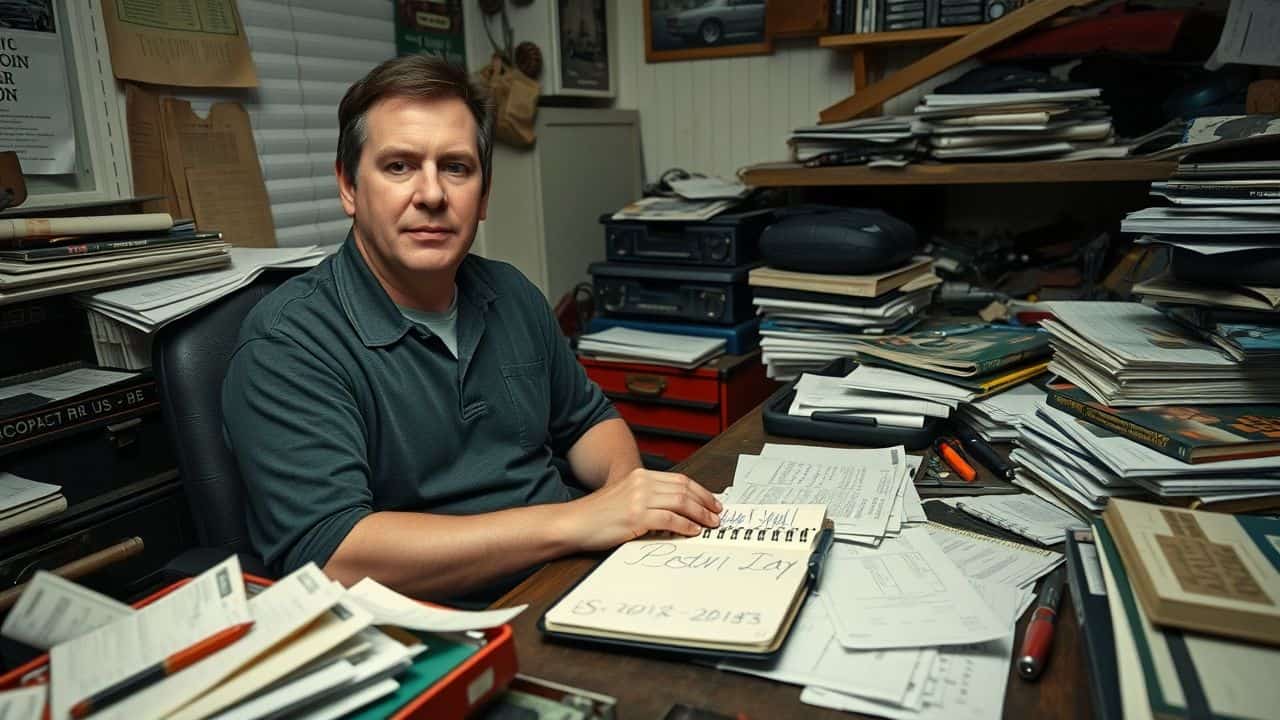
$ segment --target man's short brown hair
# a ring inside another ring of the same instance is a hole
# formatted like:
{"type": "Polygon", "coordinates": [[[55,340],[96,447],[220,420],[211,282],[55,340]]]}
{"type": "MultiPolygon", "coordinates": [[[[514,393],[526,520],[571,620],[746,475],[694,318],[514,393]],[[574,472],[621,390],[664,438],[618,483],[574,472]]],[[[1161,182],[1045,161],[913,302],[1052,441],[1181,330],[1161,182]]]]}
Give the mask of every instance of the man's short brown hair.
{"type": "Polygon", "coordinates": [[[369,108],[379,101],[391,98],[443,98],[456,97],[464,102],[476,120],[477,130],[476,143],[481,165],[484,193],[489,190],[492,167],[493,123],[492,104],[487,91],[473,82],[464,69],[437,57],[421,54],[412,54],[384,61],[348,89],[339,105],[339,135],[336,160],[349,183],[356,185],[356,173],[367,134],[366,116],[369,108]]]}

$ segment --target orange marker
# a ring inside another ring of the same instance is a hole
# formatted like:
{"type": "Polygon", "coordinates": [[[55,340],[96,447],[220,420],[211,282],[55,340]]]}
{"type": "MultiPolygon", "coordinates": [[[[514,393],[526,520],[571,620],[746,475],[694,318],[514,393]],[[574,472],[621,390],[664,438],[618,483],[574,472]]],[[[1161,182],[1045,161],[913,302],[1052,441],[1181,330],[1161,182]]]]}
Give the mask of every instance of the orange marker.
{"type": "Polygon", "coordinates": [[[977,476],[976,470],[966,461],[960,452],[956,442],[950,439],[939,438],[935,445],[935,450],[945,463],[966,482],[972,482],[977,476]]]}
{"type": "Polygon", "coordinates": [[[171,654],[167,658],[108,687],[75,704],[70,711],[70,716],[75,720],[81,719],[201,660],[224,648],[245,635],[254,626],[252,621],[232,626],[216,633],[184,649],[171,654]]]}

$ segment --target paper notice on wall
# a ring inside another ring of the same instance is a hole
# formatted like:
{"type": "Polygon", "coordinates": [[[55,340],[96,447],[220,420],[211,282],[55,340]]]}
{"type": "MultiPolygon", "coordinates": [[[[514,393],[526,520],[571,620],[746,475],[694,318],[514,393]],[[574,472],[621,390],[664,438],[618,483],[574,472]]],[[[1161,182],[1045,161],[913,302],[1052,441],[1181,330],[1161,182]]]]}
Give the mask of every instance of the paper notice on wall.
{"type": "Polygon", "coordinates": [[[26,3],[0,3],[0,148],[16,151],[24,174],[64,174],[74,172],[76,150],[63,46],[51,0],[32,0],[26,3]]]}
{"type": "Polygon", "coordinates": [[[1218,45],[1206,64],[1207,69],[1215,70],[1228,63],[1275,66],[1280,66],[1280,44],[1276,41],[1280,36],[1280,3],[1275,0],[1231,0],[1227,16],[1218,45]]]}
{"type": "Polygon", "coordinates": [[[114,73],[117,78],[167,85],[213,87],[256,87],[258,83],[243,25],[234,0],[102,0],[103,12],[114,73]]]}

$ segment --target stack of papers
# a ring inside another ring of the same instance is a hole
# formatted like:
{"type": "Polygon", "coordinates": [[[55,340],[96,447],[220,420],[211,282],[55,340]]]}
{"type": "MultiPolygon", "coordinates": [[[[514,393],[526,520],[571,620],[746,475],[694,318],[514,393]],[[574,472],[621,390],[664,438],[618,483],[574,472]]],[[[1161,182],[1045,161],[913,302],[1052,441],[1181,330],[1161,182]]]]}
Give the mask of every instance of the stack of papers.
{"type": "Polygon", "coordinates": [[[1050,545],[1063,542],[1068,529],[1081,527],[1085,524],[1082,518],[1036,496],[1027,494],[1011,495],[992,495],[961,498],[955,502],[955,507],[973,516],[1043,545],[1050,545]]]}
{"type": "Polygon", "coordinates": [[[932,271],[932,262],[926,258],[916,258],[899,268],[871,275],[857,276],[791,272],[768,267],[755,268],[750,274],[753,302],[761,319],[761,345],[768,376],[780,380],[791,380],[806,370],[816,370],[837,358],[851,355],[859,339],[896,334],[914,326],[931,302],[933,290],[941,281],[932,271]]]}
{"type": "Polygon", "coordinates": [[[414,657],[427,649],[418,637],[384,625],[436,632],[432,641],[476,650],[478,644],[457,633],[501,625],[523,609],[469,613],[427,608],[367,579],[347,590],[310,564],[249,598],[236,556],[232,557],[139,611],[46,572],[37,575],[9,614],[0,634],[36,647],[49,648],[50,685],[40,687],[39,705],[48,703],[49,717],[63,719],[74,704],[220,631],[246,623],[253,623],[247,634],[190,667],[147,686],[95,712],[94,718],[133,718],[274,717],[288,712],[291,717],[338,717],[394,693],[414,657]]]}
{"type": "Polygon", "coordinates": [[[87,308],[99,364],[130,369],[142,369],[150,366],[152,337],[158,329],[247,285],[267,268],[306,268],[318,264],[330,251],[314,246],[292,248],[230,248],[226,268],[76,296],[76,301],[87,308]]]}
{"type": "Polygon", "coordinates": [[[187,224],[175,226],[170,232],[137,234],[123,233],[106,236],[86,236],[70,239],[60,244],[24,249],[0,251],[0,305],[73,291],[104,287],[226,266],[230,261],[228,253],[230,247],[218,233],[198,233],[187,224]]]}
{"type": "Polygon", "coordinates": [[[812,167],[831,165],[848,165],[863,164],[873,167],[902,167],[921,155],[921,147],[909,116],[880,116],[824,125],[796,128],[788,140],[791,160],[812,167]]]}
{"type": "Polygon", "coordinates": [[[773,485],[776,492],[828,503],[828,516],[835,521],[838,539],[826,557],[820,585],[802,608],[780,654],[769,661],[721,661],[719,668],[804,686],[802,702],[892,718],[998,717],[1002,707],[1017,619],[1032,602],[1034,582],[1062,562],[1061,554],[914,520],[924,514],[908,480],[901,486],[896,479],[901,450],[837,450],[807,446],[766,445],[759,458],[741,457],[733,486],[725,494],[756,492],[759,485],[773,485]],[[891,497],[903,501],[902,527],[892,532],[894,511],[885,523],[883,508],[891,497]],[[878,538],[850,536],[851,527],[863,532],[885,532],[878,538]]]}
{"type": "Polygon", "coordinates": [[[613,327],[602,331],[580,336],[578,343],[578,351],[599,360],[625,362],[635,362],[667,365],[690,369],[724,353],[726,340],[668,333],[645,331],[622,327],[613,327]]]}
{"type": "Polygon", "coordinates": [[[66,509],[67,501],[61,492],[61,486],[29,480],[7,472],[0,472],[0,537],[27,526],[41,521],[66,509]]]}
{"type": "Polygon", "coordinates": [[[1032,383],[1024,383],[990,396],[962,405],[957,412],[957,418],[988,442],[1008,442],[1018,439],[1022,419],[1033,412],[1037,404],[1045,398],[1045,390],[1032,383]]]}
{"type": "Polygon", "coordinates": [[[1129,149],[1116,145],[1108,108],[1099,101],[1101,91],[1095,87],[1076,90],[998,93],[935,93],[927,95],[915,109],[913,130],[927,140],[930,156],[938,160],[1052,158],[1071,160],[1103,157],[1124,157],[1129,149]]]}
{"type": "Polygon", "coordinates": [[[1049,332],[1054,353],[1049,369],[1088,392],[1094,399],[1113,407],[1215,403],[1268,403],[1280,401],[1280,360],[1239,363],[1217,347],[1202,340],[1155,309],[1136,303],[1112,302],[1053,302],[1045,305],[1056,317],[1041,324],[1049,332]]]}
{"type": "Polygon", "coordinates": [[[612,220],[634,220],[701,221],[709,219],[733,207],[738,202],[734,199],[687,199],[680,197],[656,197],[647,197],[629,204],[613,214],[612,220]]]}

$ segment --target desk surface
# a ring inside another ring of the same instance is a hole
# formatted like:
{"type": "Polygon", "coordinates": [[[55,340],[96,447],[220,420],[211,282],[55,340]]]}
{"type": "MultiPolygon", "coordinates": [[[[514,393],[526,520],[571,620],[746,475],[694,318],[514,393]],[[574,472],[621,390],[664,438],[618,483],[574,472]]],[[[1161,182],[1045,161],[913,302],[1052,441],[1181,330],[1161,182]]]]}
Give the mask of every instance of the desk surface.
{"type": "MultiPolygon", "coordinates": [[[[567,588],[594,567],[599,558],[577,557],[552,562],[499,600],[495,606],[530,605],[513,623],[521,672],[617,697],[620,718],[661,719],[673,702],[680,702],[734,715],[741,712],[753,718],[809,717],[846,719],[861,716],[803,705],[799,701],[801,687],[697,665],[682,660],[632,655],[549,642],[536,629],[537,620],[567,588]]],[[[1050,662],[1038,683],[1022,682],[1011,669],[1004,709],[1005,718],[1076,718],[1092,716],[1090,696],[1075,618],[1069,594],[1064,599],[1050,662]]],[[[758,454],[765,442],[806,442],[795,439],[767,436],[763,430],[759,406],[676,468],[717,492],[730,484],[739,453],[758,454]]],[[[1019,643],[1029,611],[1018,623],[1019,643]]]]}

